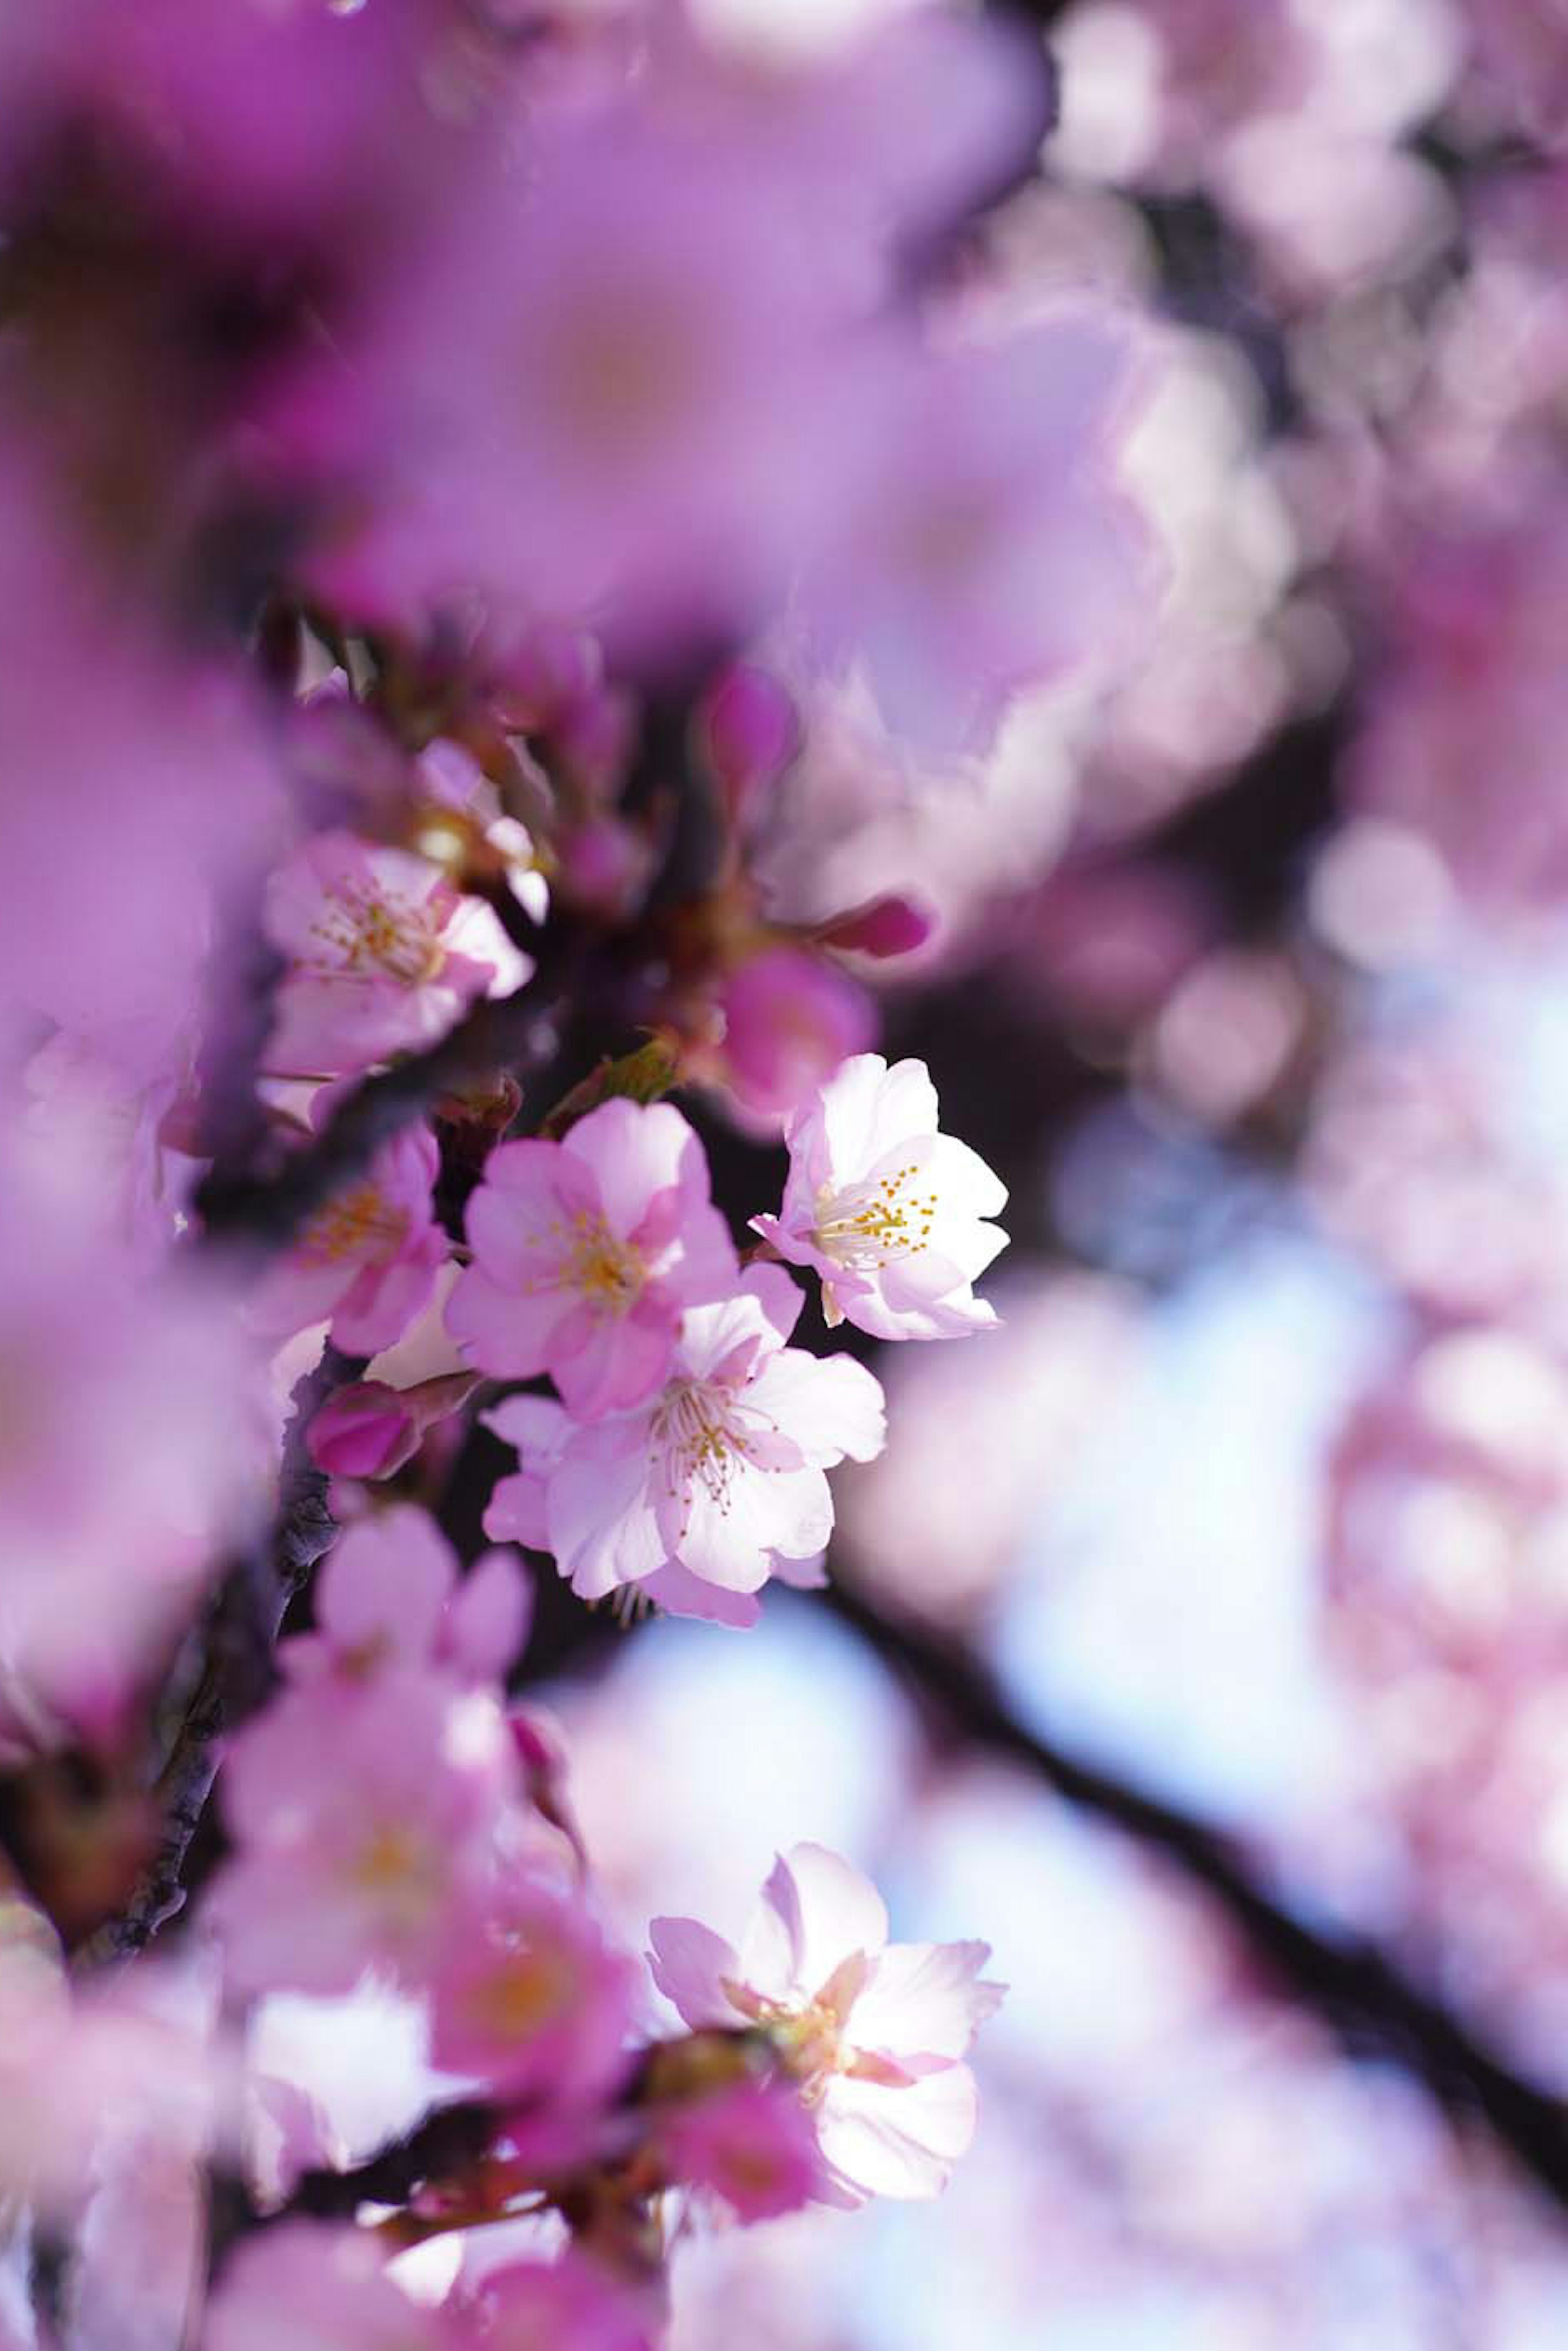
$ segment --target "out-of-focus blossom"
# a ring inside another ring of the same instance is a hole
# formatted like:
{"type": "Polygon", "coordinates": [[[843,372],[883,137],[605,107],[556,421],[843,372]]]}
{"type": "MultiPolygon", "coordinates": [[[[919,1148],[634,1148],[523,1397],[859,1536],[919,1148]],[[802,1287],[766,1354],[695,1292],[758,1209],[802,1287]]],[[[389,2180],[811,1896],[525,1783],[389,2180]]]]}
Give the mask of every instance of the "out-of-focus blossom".
{"type": "Polygon", "coordinates": [[[87,1034],[61,1028],[32,1058],[24,1073],[28,1102],[18,1124],[18,1143],[45,1182],[71,1187],[84,1214],[95,1207],[108,1228],[152,1264],[165,1251],[183,1225],[199,1163],[190,1151],[192,1113],[198,1112],[193,1069],[193,1033],[167,1036],[156,1023],[133,1042],[123,1029],[97,1027],[87,1034]]]}
{"type": "Polygon", "coordinates": [[[1556,914],[1568,892],[1568,810],[1561,789],[1557,747],[1567,697],[1557,653],[1568,588],[1560,503],[1536,498],[1516,514],[1439,517],[1430,527],[1393,532],[1379,559],[1390,642],[1364,725],[1350,753],[1343,785],[1351,806],[1397,821],[1433,843],[1458,893],[1490,919],[1556,914]]]}
{"type": "Polygon", "coordinates": [[[672,2179],[716,2193],[743,2222],[768,2220],[795,2210],[820,2197],[823,2183],[815,2123],[792,2086],[742,2082],[679,2106],[660,2133],[660,2150],[672,2179]]]}
{"type": "Polygon", "coordinates": [[[196,2030],[160,2014],[140,1983],[74,1993],[55,1959],[27,1940],[7,1934],[0,1957],[0,2186],[8,2196],[32,2202],[47,2219],[61,2219],[78,2209],[92,2181],[94,2160],[110,2137],[159,2119],[162,2136],[188,2156],[219,2120],[222,2069],[196,2030]]]}
{"type": "Polygon", "coordinates": [[[1332,1232],[1365,1252],[1387,1276],[1426,1306],[1443,1313],[1515,1313],[1525,1319],[1560,1317],[1568,1296],[1568,1216],[1559,1155],[1545,1136],[1533,1135],[1511,1104],[1504,1075],[1509,1024],[1458,1018],[1417,1028],[1402,1025],[1350,1043],[1326,1072],[1313,1108],[1301,1173],[1306,1198],[1332,1232]]]}
{"type": "Polygon", "coordinates": [[[1528,136],[1559,151],[1568,138],[1568,19],[1556,0],[1466,0],[1462,13],[1480,74],[1494,97],[1500,96],[1528,136]]]}
{"type": "Polygon", "coordinates": [[[127,615],[48,498],[49,483],[35,455],[0,433],[0,494],[7,517],[0,559],[0,754],[5,774],[29,783],[6,796],[6,920],[0,944],[0,1012],[8,1025],[19,1005],[76,1036],[95,1038],[144,1084],[169,1071],[198,1008],[214,898],[247,885],[280,816],[279,772],[257,696],[246,675],[216,661],[185,659],[127,615]]]}
{"type": "Polygon", "coordinates": [[[1308,1011],[1306,990],[1283,956],[1219,950],[1203,958],[1183,977],[1155,1018],[1143,1043],[1149,1074],[1179,1106],[1206,1124],[1222,1128],[1259,1107],[1283,1079],[1302,1040],[1308,1011]]]}
{"type": "Polygon", "coordinates": [[[1053,28],[1063,79],[1062,118],[1050,145],[1053,161],[1075,175],[1124,182],[1144,179],[1175,188],[1203,181],[1228,133],[1254,118],[1287,108],[1303,96],[1312,55],[1298,9],[1287,0],[1080,0],[1053,28]]]}
{"type": "Polygon", "coordinates": [[[1112,312],[1062,310],[1007,339],[945,351],[900,370],[841,508],[842,533],[801,590],[805,624],[831,660],[862,665],[883,716],[898,734],[939,751],[985,747],[1012,695],[1093,655],[1107,660],[1151,610],[1156,591],[1149,544],[1113,471],[1124,430],[1134,359],[1128,331],[1112,312]]]}
{"type": "Polygon", "coordinates": [[[799,750],[800,737],[800,720],[792,699],[782,684],[768,673],[751,664],[736,664],[725,672],[706,692],[696,716],[697,740],[727,799],[735,818],[746,815],[749,802],[775,782],[799,750]]]}
{"type": "Polygon", "coordinates": [[[628,2037],[641,1991],[640,1971],[632,1959],[612,1948],[582,1900],[514,1870],[499,1886],[470,1899],[452,1917],[443,1954],[429,1980],[432,2060],[444,2071],[477,2078],[488,2093],[538,2104],[584,2108],[606,2096],[626,2067],[628,2037]]]}
{"type": "Polygon", "coordinates": [[[364,2229],[294,2220],[248,2238],[233,2251],[209,2304],[203,2340],[207,2351],[275,2351],[285,2341],[300,2351],[457,2351],[463,2340],[442,2312],[421,2306],[388,2277],[384,2252],[374,2234],[364,2229]]]}
{"type": "Polygon", "coordinates": [[[364,469],[374,500],[379,460],[403,468],[364,541],[332,558],[329,579],[352,609],[410,615],[478,584],[508,613],[588,616],[622,638],[668,643],[775,600],[805,513],[821,509],[837,393],[831,336],[842,312],[764,174],[732,171],[716,144],[679,136],[642,99],[538,128],[525,173],[507,162],[476,182],[365,329],[351,377],[333,373],[304,426],[342,471],[364,469]]]}
{"type": "Polygon", "coordinates": [[[661,2314],[638,2294],[585,2256],[570,2252],[556,2262],[519,2262],[489,2273],[473,2297],[476,2341],[500,2351],[528,2351],[531,2346],[551,2346],[551,2351],[657,2351],[661,2314]]]}
{"type": "Polygon", "coordinates": [[[914,897],[888,893],[850,911],[825,925],[819,935],[822,943],[839,951],[863,954],[880,961],[913,953],[929,941],[936,926],[934,915],[914,897]]]}
{"type": "Polygon", "coordinates": [[[528,979],[531,967],[485,902],[462,895],[430,860],[341,831],[318,832],[268,883],[266,910],[267,935],[289,961],[277,992],[275,1027],[266,1052],[268,1069],[288,1075],[326,1076],[359,1071],[398,1052],[428,1045],[444,1034],[476,997],[507,997],[528,979]]]}
{"type": "Polygon", "coordinates": [[[1553,1979],[1568,1946],[1561,1699],[1568,1656],[1568,1373],[1560,1355],[1519,1331],[1493,1324],[1433,1332],[1394,1362],[1345,1417],[1325,1465],[1325,1636],[1354,1707],[1364,1767],[1405,1858],[1395,1891],[1406,1932],[1416,1930],[1468,1998],[1542,2073],[1560,2080],[1553,1979]]]}
{"type": "Polygon", "coordinates": [[[314,1676],[296,1685],[236,1737],[226,1761],[222,1790],[236,1853],[213,1888],[206,1913],[221,1941],[227,1980],[238,1991],[347,1991],[371,1964],[421,1971],[442,1948],[448,1918],[465,1885],[484,1874],[517,1773],[500,1708],[487,1691],[458,1691],[445,1677],[394,1665],[355,1689],[335,1677],[314,1676]]]}
{"type": "Polygon", "coordinates": [[[1006,1244],[1006,1235],[988,1221],[1006,1206],[1007,1189],[969,1147],[938,1131],[938,1100],[925,1063],[910,1059],[891,1066],[878,1054],[852,1057],[791,1123],[788,1134],[790,1167],[780,1214],[753,1218],[754,1227],[787,1260],[815,1268],[821,1279],[824,1314],[831,1327],[847,1319],[883,1340],[962,1335],[995,1324],[995,1311],[973,1295],[971,1284],[1006,1244]]]}
{"type": "Polygon", "coordinates": [[[859,1576],[890,1602],[945,1625],[970,1623],[1028,1567],[1035,1529],[1069,1490],[1079,1468],[1116,1440],[1118,1411],[1140,1364],[1141,1322],[1136,1292],[1087,1271],[1058,1272],[1043,1280],[1017,1270],[998,1285],[1002,1322],[983,1350],[905,1349],[886,1366],[889,1432],[886,1451],[873,1464],[846,1470],[837,1486],[839,1515],[859,1576]]]}
{"type": "Polygon", "coordinates": [[[1404,1667],[1464,1668],[1498,1651],[1537,1667],[1568,1654],[1568,1612],[1561,1582],[1568,1552],[1568,1371],[1522,1332],[1482,1325],[1431,1336],[1357,1405],[1334,1445],[1328,1478],[1328,1573],[1343,1604],[1337,1628],[1372,1673],[1404,1667]]]}
{"type": "Polygon", "coordinates": [[[256,1327],[281,1338],[328,1317],[332,1342],[348,1354],[372,1356],[396,1344],[429,1301],[448,1253],[447,1240],[432,1212],[432,1192],[439,1168],[439,1150],[428,1126],[414,1123],[385,1144],[363,1176],[329,1201],[308,1224],[296,1245],[267,1270],[248,1309],[256,1327]]]}
{"type": "Polygon", "coordinates": [[[561,1143],[535,1139],[501,1144],[490,1156],[466,1215],[474,1262],[459,1279],[447,1309],[447,1325],[485,1371],[517,1379],[549,1371],[575,1416],[587,1419],[641,1404],[666,1377],[684,1309],[725,1295],[737,1280],[737,1257],[725,1223],[711,1205],[706,1159],[698,1137],[673,1105],[612,1099],[576,1123],[561,1143]]]}
{"type": "Polygon", "coordinates": [[[238,1533],[256,1502],[250,1482],[266,1459],[259,1386],[231,1302],[217,1285],[176,1274],[153,1287],[141,1259],[113,1240],[77,1198],[67,1169],[46,1185],[34,1168],[0,1165],[1,1376],[8,1436],[0,1467],[0,1548],[7,1565],[0,1598],[0,1680],[8,1728],[29,1724],[43,1738],[59,1713],[89,1737],[111,1733],[145,1667],[179,1631],[201,1594],[220,1540],[238,1533]]]}
{"type": "Polygon", "coordinates": [[[767,948],[738,965],[717,992],[716,1003],[723,1020],[723,1041],[716,1057],[718,1072],[745,1114],[768,1123],[785,1118],[850,1055],[863,1050],[876,1032],[875,1015],[863,991],[815,954],[787,945],[767,948]]]}
{"type": "Polygon", "coordinates": [[[922,2198],[937,2194],[972,2137],[976,2117],[974,2081],[964,2060],[977,2028],[998,2007],[1005,1989],[979,1979],[989,1951],[986,1944],[890,1945],[886,1910],[874,1888],[845,1862],[820,1846],[801,1844],[778,1861],[739,1949],[694,1920],[655,1918],[651,1928],[654,1980],[693,2029],[750,2023],[766,2028],[815,2115],[820,2148],[836,2200],[857,2203],[874,2194],[922,2198]]]}
{"type": "Polygon", "coordinates": [[[425,1510],[402,1503],[364,1519],[346,1531],[318,1573],[315,1588],[317,1633],[298,1635],[283,1645],[280,1662],[296,1680],[328,1670],[351,1684],[368,1681],[386,1673],[430,1667],[447,1672],[458,1685],[479,1685],[503,1678],[527,1642],[532,1593],[513,1555],[501,1550],[484,1553],[463,1576],[452,1548],[425,1510]]]}
{"type": "Polygon", "coordinates": [[[732,1299],[685,1313],[668,1382],[648,1407],[581,1428],[545,1398],[522,1397],[499,1405],[488,1425],[519,1447],[523,1467],[497,1486],[484,1522],[490,1535],[547,1548],[580,1596],[595,1600],[630,1583],[663,1602],[666,1567],[683,1571],[669,1584],[678,1605],[687,1576],[728,1593],[753,1594],[783,1562],[814,1561],[832,1530],[832,1502],[824,1470],[847,1457],[865,1460],[880,1450],[884,1436],[881,1387],[847,1355],[821,1360],[786,1344],[801,1309],[801,1294],[779,1269],[760,1265],[747,1271],[732,1299]]]}

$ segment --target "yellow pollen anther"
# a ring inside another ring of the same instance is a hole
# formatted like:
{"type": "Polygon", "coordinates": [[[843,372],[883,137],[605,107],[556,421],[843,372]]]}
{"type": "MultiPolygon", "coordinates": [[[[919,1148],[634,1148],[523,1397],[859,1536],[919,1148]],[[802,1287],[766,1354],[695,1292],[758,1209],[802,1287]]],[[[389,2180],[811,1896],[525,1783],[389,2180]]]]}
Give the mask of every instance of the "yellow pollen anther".
{"type": "Polygon", "coordinates": [[[920,1171],[913,1162],[888,1176],[866,1180],[837,1191],[824,1186],[816,1196],[814,1238],[817,1247],[837,1265],[857,1271],[875,1271],[925,1249],[939,1202],[936,1192],[920,1196],[908,1187],[920,1171]]]}
{"type": "Polygon", "coordinates": [[[356,1186],[329,1204],[308,1223],[300,1243],[301,1253],[317,1261],[334,1262],[363,1251],[391,1257],[402,1243],[408,1231],[408,1212],[390,1207],[374,1186],[368,1183],[356,1186]]]}

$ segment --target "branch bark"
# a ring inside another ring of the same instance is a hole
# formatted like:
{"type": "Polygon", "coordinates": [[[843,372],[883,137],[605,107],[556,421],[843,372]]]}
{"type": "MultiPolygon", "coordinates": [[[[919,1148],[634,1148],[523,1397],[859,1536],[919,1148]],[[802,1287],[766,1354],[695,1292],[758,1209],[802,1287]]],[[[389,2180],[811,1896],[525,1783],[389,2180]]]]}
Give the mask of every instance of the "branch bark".
{"type": "Polygon", "coordinates": [[[1568,2107],[1515,2071],[1375,1945],[1361,1938],[1338,1938],[1307,1924],[1279,1901],[1239,1843],[1214,1826],[1071,1753],[1019,1721],[981,1662],[906,1622],[886,1614],[852,1584],[839,1580],[824,1596],[826,1605],[897,1677],[907,1683],[964,1743],[1014,1763],[1083,1813],[1125,1835],[1176,1870],[1217,1904],[1270,1978],[1330,2029],[1354,2060],[1392,2064],[1422,2084],[1456,2125],[1482,2123],[1499,2146],[1554,2204],[1568,2212],[1568,2107]]]}

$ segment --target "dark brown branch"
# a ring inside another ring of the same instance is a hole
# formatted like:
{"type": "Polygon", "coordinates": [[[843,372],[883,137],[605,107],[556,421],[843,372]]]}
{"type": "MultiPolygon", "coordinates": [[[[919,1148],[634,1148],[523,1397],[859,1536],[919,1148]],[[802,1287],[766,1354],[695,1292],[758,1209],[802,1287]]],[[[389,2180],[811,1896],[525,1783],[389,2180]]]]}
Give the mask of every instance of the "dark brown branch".
{"type": "Polygon", "coordinates": [[[276,1643],[289,1601],[330,1543],[336,1529],[327,1508],[327,1477],[312,1464],[303,1442],[309,1422],[324,1398],[361,1367],[329,1346],[319,1367],[298,1384],[284,1439],[277,1512],[269,1535],[235,1559],[218,1588],[207,1623],[202,1672],[153,1791],[162,1823],[157,1846],[124,1911],[98,1932],[78,1954],[78,1964],[93,1965],[128,1958],[143,1949],[184,1904],[184,1863],[210,1796],[217,1768],[220,1740],[260,1708],[277,1683],[276,1643]]]}
{"type": "Polygon", "coordinates": [[[564,952],[549,960],[558,967],[546,976],[542,947],[536,975],[514,996],[497,1002],[482,1001],[444,1040],[359,1084],[344,1100],[320,1137],[270,1176],[215,1169],[197,1192],[196,1206],[209,1240],[284,1248],[315,1210],[361,1171],[378,1149],[448,1092],[498,1069],[520,1072],[547,1060],[555,1050],[555,1019],[566,989],[564,952]]]}
{"type": "Polygon", "coordinates": [[[1237,1930],[1253,1956],[1282,1990],[1329,2026],[1353,2058],[1395,2064],[1422,2083],[1456,2123],[1484,2122],[1496,2141],[1558,2206],[1568,2210],[1568,2111],[1559,2100],[1516,2074],[1374,1944],[1360,1938],[1336,1937],[1306,1925],[1275,1897],[1237,1842],[1217,1829],[1102,1769],[1087,1764],[1024,1726],[1007,1706],[990,1675],[975,1658],[881,1611],[841,1581],[826,1596],[831,1609],[966,1742],[1017,1764],[1080,1810],[1136,1841],[1209,1896],[1237,1930]]]}
{"type": "Polygon", "coordinates": [[[501,2124],[500,2110],[486,2102],[469,2100],[434,2108],[412,2131],[346,2172],[319,2168],[301,2174],[285,2209],[287,2216],[304,2215],[319,2219],[349,2219],[365,2203],[404,2205],[421,2186],[458,2173],[482,2158],[501,2124]]]}

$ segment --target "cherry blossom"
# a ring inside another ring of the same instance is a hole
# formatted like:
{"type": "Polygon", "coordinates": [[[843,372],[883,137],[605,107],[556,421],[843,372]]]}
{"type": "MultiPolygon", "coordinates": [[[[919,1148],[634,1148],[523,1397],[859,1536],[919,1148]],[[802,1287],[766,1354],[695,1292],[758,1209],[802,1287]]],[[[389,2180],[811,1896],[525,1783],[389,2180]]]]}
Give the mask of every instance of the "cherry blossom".
{"type": "Polygon", "coordinates": [[[203,2342],[208,2351],[274,2351],[281,2339],[303,2351],[456,2351],[462,2338],[452,2332],[444,2313],[420,2306],[388,2277],[385,2257],[370,2231],[294,2220],[239,2245],[225,2271],[210,2303],[203,2342]]]}
{"type": "Polygon", "coordinates": [[[325,1076],[357,1072],[396,1053],[431,1044],[445,1033],[475,998],[506,998],[524,983],[532,969],[528,958],[510,941],[492,908],[458,892],[439,865],[413,853],[337,831],[318,833],[269,881],[266,909],[267,935],[289,961],[277,997],[277,1020],[267,1052],[268,1068],[286,1075],[325,1076]]]}
{"type": "Polygon", "coordinates": [[[576,1417],[588,1419],[639,1404],[662,1384],[670,1364],[683,1308],[724,1296],[734,1285],[738,1270],[728,1231],[710,1202],[707,1166],[699,1139],[673,1105],[613,1099],[580,1120],[559,1144],[538,1139],[503,1144],[492,1153],[466,1217],[475,1262],[458,1280],[447,1310],[448,1327],[484,1370],[513,1378],[549,1371],[576,1417]]]}
{"type": "Polygon", "coordinates": [[[851,1058],[792,1121],[788,1133],[790,1167],[780,1214],[753,1218],[754,1228],[789,1262],[814,1267],[821,1278],[824,1313],[831,1326],[847,1319],[881,1339],[958,1336],[996,1323],[994,1310],[973,1296],[972,1282],[1006,1244],[1007,1237],[989,1222],[1006,1206],[1006,1189],[969,1147],[938,1131],[938,1101],[925,1063],[912,1060],[890,1065],[878,1054],[851,1058]]]}
{"type": "Polygon", "coordinates": [[[525,2351],[532,2345],[559,2346],[561,2351],[653,2351],[661,2332],[658,2311],[589,2259],[570,2252],[556,2262],[520,2262],[490,2273],[473,2299],[478,2341],[499,2351],[525,2351]]]}
{"type": "Polygon", "coordinates": [[[446,1237],[433,1217],[432,1192],[439,1169],[439,1151],[429,1127],[415,1124],[386,1144],[364,1176],[340,1193],[312,1217],[296,1246],[271,1265],[249,1302],[255,1327],[281,1338],[328,1317],[332,1342],[349,1354],[373,1356],[399,1341],[428,1303],[449,1250],[446,1237]]]}
{"type": "Polygon", "coordinates": [[[712,2093],[677,2109],[664,2131],[660,2147],[673,2179],[714,2192],[745,2222],[768,2219],[796,2210],[821,2195],[823,2180],[813,2120],[792,2086],[745,2082],[712,2093]]]}
{"type": "Polygon", "coordinates": [[[144,1667],[187,1623],[209,1583],[217,1530],[245,1524],[257,1479],[270,1467],[259,1386],[226,1290],[182,1265],[157,1280],[140,1251],[105,1231],[92,1198],[84,1199],[65,1169],[47,1184],[37,1165],[0,1161],[0,1377],[8,1441],[0,1451],[0,1547],[7,1562],[0,1595],[0,1681],[6,1730],[26,1725],[29,1737],[50,1745],[67,1722],[89,1738],[112,1736],[144,1667]]]}
{"type": "Polygon", "coordinates": [[[732,1092],[741,1115],[770,1124],[785,1118],[850,1055],[860,1053],[878,1033],[874,1012],[863,991],[825,959],[800,947],[784,945],[767,948],[744,961],[730,974],[716,999],[725,1028],[716,1071],[732,1092]]]}
{"type": "Polygon", "coordinates": [[[640,1971],[629,1958],[612,1949],[580,1896],[561,1893],[538,1879],[515,1870],[502,1884],[461,1905],[451,1919],[444,1953],[429,1981],[432,2060],[445,2071],[476,2077],[487,2090],[535,2103],[588,2106],[612,2091],[628,2066],[628,2037],[641,1990],[640,1971]]]}
{"type": "Polygon", "coordinates": [[[668,1382],[644,1408],[579,1428],[546,1399],[518,1398],[494,1410],[489,1424],[522,1449],[522,1469],[497,1486],[485,1521],[492,1537],[544,1542],[580,1596],[598,1599],[626,1584],[637,1584],[656,1601],[670,1590],[678,1607],[685,1577],[735,1594],[753,1594],[783,1562],[814,1561],[832,1530],[832,1503],[824,1470],[845,1458],[871,1459],[885,1437],[881,1392],[871,1374],[845,1355],[822,1361],[786,1344],[800,1314],[802,1296],[779,1268],[760,1266],[747,1271],[732,1299],[685,1314],[668,1382]]]}
{"type": "Polygon", "coordinates": [[[459,1691],[444,1677],[392,1665],[356,1689],[336,1676],[312,1676],[296,1685],[234,1740],[223,1781],[225,1807],[237,1851],[213,1889],[206,1913],[222,1943],[226,1978],[238,1990],[348,1991],[372,1964],[420,1972],[442,1949],[448,1917],[465,1886],[484,1876],[517,1780],[513,1751],[499,1708],[486,1691],[459,1691]]]}
{"type": "Polygon", "coordinates": [[[694,1919],[654,1918],[650,1930],[654,1980],[693,2029],[748,2023],[767,2030],[813,2116],[832,2200],[858,2203],[873,2195],[923,2199],[938,2193],[972,2137],[976,2116],[975,2082],[964,2060],[977,2028],[998,2006],[1004,1988],[979,1979],[989,1948],[979,1941],[942,1945],[889,1943],[887,1913],[875,1889],[847,1863],[817,1844],[802,1844],[778,1860],[738,1950],[694,1919]]]}
{"type": "Polygon", "coordinates": [[[447,1672],[459,1686],[482,1685],[503,1677],[525,1646],[531,1610],[531,1593],[513,1554],[498,1550],[483,1554],[460,1579],[456,1556],[426,1511],[399,1503],[349,1528],[319,1571],[316,1586],[317,1633],[289,1639],[279,1652],[284,1668],[297,1680],[328,1670],[357,1685],[389,1671],[430,1667],[447,1672]]]}
{"type": "Polygon", "coordinates": [[[89,1987],[76,1996],[55,1956],[18,1931],[19,1906],[9,1905],[0,1936],[0,2190],[30,2202],[47,2219],[64,2215],[80,2203],[91,2181],[95,2159],[110,2135],[156,2114],[162,2138],[183,2145],[210,2132],[219,2114],[224,2069],[194,2025],[161,2013],[145,1983],[89,1987]]]}
{"type": "Polygon", "coordinates": [[[1056,309],[1014,337],[950,350],[895,355],[852,487],[838,517],[840,535],[801,588],[802,608],[829,661],[863,666],[883,717],[901,737],[942,752],[986,747],[1009,702],[1022,688],[1113,651],[1153,604],[1152,558],[1139,516],[1114,479],[1136,360],[1127,328],[1102,307],[1056,309]]]}

